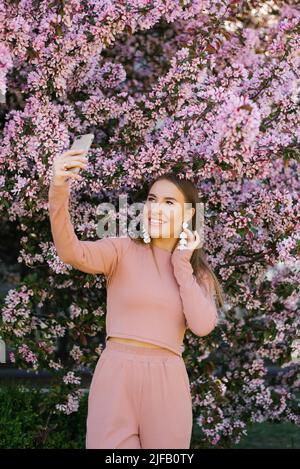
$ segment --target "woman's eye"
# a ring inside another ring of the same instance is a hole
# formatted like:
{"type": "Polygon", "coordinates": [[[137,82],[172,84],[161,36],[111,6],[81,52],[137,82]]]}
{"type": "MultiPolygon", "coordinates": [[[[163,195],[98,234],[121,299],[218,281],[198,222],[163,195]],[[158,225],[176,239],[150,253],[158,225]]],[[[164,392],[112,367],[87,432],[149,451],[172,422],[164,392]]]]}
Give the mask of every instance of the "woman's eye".
{"type": "MultiPolygon", "coordinates": [[[[154,199],[152,197],[148,197],[147,200],[150,201],[154,199]]],[[[169,204],[173,205],[173,202],[171,201],[167,201],[167,203],[171,203],[169,204]]]]}

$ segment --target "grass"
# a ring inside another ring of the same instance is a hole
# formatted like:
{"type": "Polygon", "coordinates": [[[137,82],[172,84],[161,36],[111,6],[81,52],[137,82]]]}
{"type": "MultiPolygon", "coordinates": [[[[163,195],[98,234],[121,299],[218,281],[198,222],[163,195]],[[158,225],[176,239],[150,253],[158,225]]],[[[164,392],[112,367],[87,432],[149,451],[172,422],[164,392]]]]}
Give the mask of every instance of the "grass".
{"type": "Polygon", "coordinates": [[[300,427],[290,423],[268,423],[264,422],[262,423],[254,423],[248,430],[248,435],[243,437],[238,445],[235,445],[234,448],[239,449],[287,449],[300,449],[300,427]]]}

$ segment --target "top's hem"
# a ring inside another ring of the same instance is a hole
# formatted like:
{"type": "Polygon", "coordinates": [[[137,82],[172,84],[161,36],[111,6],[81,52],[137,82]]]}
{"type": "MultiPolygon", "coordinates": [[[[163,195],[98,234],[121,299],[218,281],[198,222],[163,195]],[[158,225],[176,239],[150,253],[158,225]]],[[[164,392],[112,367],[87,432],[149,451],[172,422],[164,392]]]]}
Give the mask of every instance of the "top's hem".
{"type": "Polygon", "coordinates": [[[167,349],[171,351],[181,357],[182,357],[182,353],[166,344],[160,341],[157,341],[143,337],[139,336],[137,336],[125,333],[119,333],[115,332],[108,334],[107,332],[105,340],[107,342],[108,337],[118,337],[123,338],[134,339],[147,342],[151,344],[157,345],[167,349]]]}

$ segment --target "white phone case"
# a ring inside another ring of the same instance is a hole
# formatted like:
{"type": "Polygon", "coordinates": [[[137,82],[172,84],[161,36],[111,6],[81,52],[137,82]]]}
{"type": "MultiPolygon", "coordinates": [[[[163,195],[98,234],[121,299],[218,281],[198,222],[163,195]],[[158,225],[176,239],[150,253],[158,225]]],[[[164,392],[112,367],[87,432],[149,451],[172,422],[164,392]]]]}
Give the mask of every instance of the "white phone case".
{"type": "MultiPolygon", "coordinates": [[[[94,134],[90,133],[91,134],[86,134],[79,136],[76,137],[71,147],[69,148],[72,150],[85,150],[85,152],[81,154],[82,156],[86,155],[91,145],[94,138],[94,134]]],[[[69,171],[74,172],[72,173],[78,174],[81,168],[75,167],[77,168],[70,168],[69,171]]]]}

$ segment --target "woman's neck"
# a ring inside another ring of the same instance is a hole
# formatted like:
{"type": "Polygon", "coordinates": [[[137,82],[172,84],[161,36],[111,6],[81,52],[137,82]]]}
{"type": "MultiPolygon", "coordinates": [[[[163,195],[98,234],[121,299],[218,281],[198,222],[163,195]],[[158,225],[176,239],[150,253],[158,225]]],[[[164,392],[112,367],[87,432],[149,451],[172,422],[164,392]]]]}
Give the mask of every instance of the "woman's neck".
{"type": "Polygon", "coordinates": [[[162,238],[152,238],[151,241],[152,246],[166,251],[173,252],[174,249],[178,241],[176,238],[170,238],[166,239],[162,238]]]}

